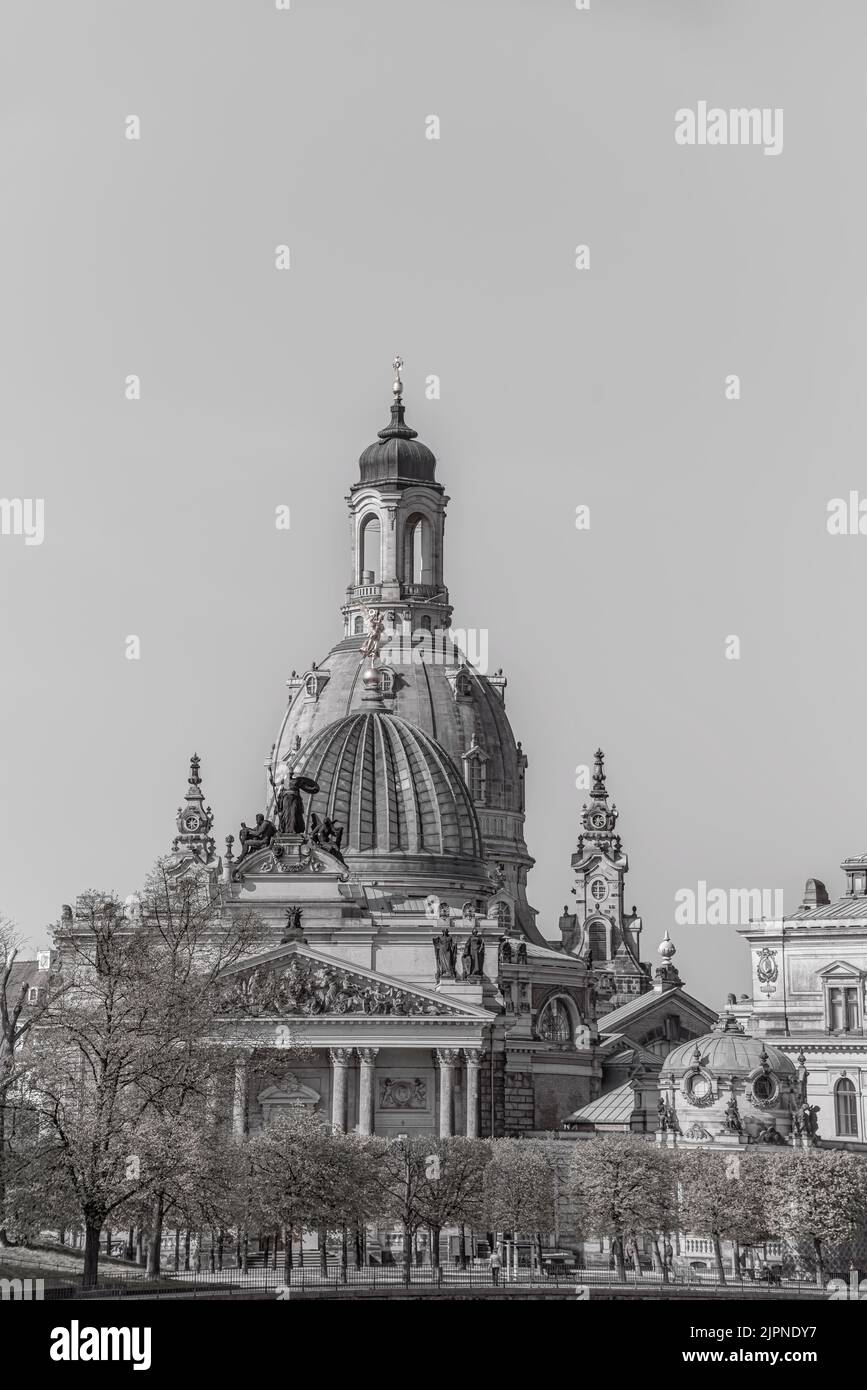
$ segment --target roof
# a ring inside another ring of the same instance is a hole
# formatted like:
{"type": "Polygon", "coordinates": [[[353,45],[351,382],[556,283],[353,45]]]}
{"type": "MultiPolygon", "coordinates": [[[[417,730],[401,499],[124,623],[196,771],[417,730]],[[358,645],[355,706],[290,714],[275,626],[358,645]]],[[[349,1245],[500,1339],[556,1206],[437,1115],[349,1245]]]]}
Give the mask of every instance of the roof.
{"type": "Polygon", "coordinates": [[[670,1052],[663,1063],[662,1073],[681,1073],[698,1064],[713,1075],[724,1077],[740,1074],[749,1074],[759,1069],[764,1062],[778,1074],[794,1074],[796,1069],[791,1059],[784,1053],[763,1039],[744,1033],[734,1023],[702,1037],[680,1044],[670,1052]]]}
{"type": "Polygon", "coordinates": [[[312,798],[312,809],[321,817],[330,817],[346,829],[344,852],[349,856],[367,854],[397,854],[451,856],[481,860],[482,844],[478,820],[466,784],[445,749],[423,731],[384,711],[354,712],[319,732],[300,753],[292,768],[293,775],[311,776],[321,789],[312,798]]]}
{"type": "Polygon", "coordinates": [[[867,925],[867,895],[850,895],[834,902],[801,911],[784,917],[783,921],[795,921],[802,922],[820,920],[861,920],[867,925]]]}
{"type": "Polygon", "coordinates": [[[634,1019],[654,1007],[659,1005],[661,1001],[675,998],[686,1007],[692,1009],[700,1015],[706,1016],[709,1021],[717,1018],[717,1013],[690,995],[682,987],[660,993],[648,991],[636,997],[599,1018],[600,1028],[607,1033],[621,1031],[623,1023],[634,1019]]]}
{"type": "Polygon", "coordinates": [[[635,1107],[635,1097],[631,1084],[627,1082],[602,1095],[574,1112],[563,1121],[564,1125],[574,1126],[578,1124],[586,1125],[613,1124],[627,1125],[635,1107]]]}
{"type": "Polygon", "coordinates": [[[368,446],[362,453],[359,460],[361,485],[398,481],[435,484],[435,457],[432,451],[417,439],[417,432],[405,424],[405,407],[399,397],[391,406],[390,424],[378,432],[378,440],[368,446]]]}

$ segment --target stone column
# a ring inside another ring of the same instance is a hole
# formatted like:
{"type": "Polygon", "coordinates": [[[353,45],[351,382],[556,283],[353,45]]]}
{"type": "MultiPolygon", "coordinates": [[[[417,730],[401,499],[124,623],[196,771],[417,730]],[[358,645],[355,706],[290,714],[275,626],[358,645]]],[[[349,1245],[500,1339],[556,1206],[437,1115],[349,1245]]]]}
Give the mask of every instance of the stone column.
{"type": "Polygon", "coordinates": [[[358,1130],[363,1135],[371,1135],[374,1131],[374,1075],[375,1061],[379,1048],[357,1048],[360,1061],[359,1118],[358,1130]]]}
{"type": "Polygon", "coordinates": [[[464,1049],[466,1065],[466,1138],[479,1138],[479,1069],[483,1054],[482,1049],[464,1049]]]}
{"type": "Polygon", "coordinates": [[[438,1049],[437,1056],[440,1074],[439,1137],[450,1137],[453,1133],[453,1111],[454,1077],[455,1066],[459,1057],[459,1051],[455,1049],[438,1049]]]}
{"type": "Polygon", "coordinates": [[[348,1066],[352,1053],[352,1048],[331,1048],[330,1053],[332,1068],[332,1130],[346,1130],[346,1119],[348,1066]]]}
{"type": "Polygon", "coordinates": [[[243,1056],[237,1062],[235,1068],[233,1096],[233,1113],[232,1128],[235,1138],[243,1138],[248,1132],[248,1098],[249,1076],[249,1057],[243,1056]]]}

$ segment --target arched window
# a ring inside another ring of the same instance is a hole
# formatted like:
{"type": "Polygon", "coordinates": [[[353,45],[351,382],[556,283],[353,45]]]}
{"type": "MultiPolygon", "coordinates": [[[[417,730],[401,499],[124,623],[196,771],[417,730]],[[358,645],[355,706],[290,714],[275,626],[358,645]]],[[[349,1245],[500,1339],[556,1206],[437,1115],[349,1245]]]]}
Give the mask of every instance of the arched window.
{"type": "Polygon", "coordinates": [[[835,1125],[837,1135],[841,1137],[857,1137],[858,1133],[857,1108],[857,1101],[855,1087],[852,1081],[847,1078],[842,1078],[837,1082],[834,1092],[835,1125]]]}
{"type": "Polygon", "coordinates": [[[355,617],[354,624],[354,635],[363,635],[364,631],[364,621],[363,616],[359,615],[355,617]]]}
{"type": "Polygon", "coordinates": [[[404,554],[404,581],[409,584],[431,584],[430,541],[430,524],[425,517],[415,514],[408,518],[405,529],[404,554]]]}
{"type": "Polygon", "coordinates": [[[572,1027],[569,1012],[566,1005],[562,999],[556,998],[549,1001],[543,1009],[539,1017],[538,1030],[540,1037],[553,1042],[564,1044],[571,1042],[572,1038],[572,1027]]]}
{"type": "Polygon", "coordinates": [[[590,924],[588,930],[588,943],[594,962],[605,961],[608,957],[607,934],[606,923],[597,920],[590,924]]]}
{"type": "Polygon", "coordinates": [[[359,534],[359,556],[360,564],[359,583],[378,583],[380,579],[381,565],[381,531],[379,519],[376,515],[370,514],[362,522],[359,534]]]}
{"type": "Polygon", "coordinates": [[[431,619],[429,615],[426,614],[421,617],[420,626],[422,630],[429,632],[431,631],[431,619]]]}

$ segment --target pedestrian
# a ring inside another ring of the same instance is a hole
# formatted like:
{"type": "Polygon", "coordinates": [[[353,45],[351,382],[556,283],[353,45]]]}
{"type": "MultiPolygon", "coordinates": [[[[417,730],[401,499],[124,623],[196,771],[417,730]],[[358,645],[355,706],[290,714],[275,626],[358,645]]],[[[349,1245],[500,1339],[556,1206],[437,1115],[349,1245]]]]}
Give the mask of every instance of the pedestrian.
{"type": "Polygon", "coordinates": [[[493,1285],[498,1285],[499,1275],[502,1262],[498,1249],[495,1248],[490,1255],[490,1266],[493,1285]]]}

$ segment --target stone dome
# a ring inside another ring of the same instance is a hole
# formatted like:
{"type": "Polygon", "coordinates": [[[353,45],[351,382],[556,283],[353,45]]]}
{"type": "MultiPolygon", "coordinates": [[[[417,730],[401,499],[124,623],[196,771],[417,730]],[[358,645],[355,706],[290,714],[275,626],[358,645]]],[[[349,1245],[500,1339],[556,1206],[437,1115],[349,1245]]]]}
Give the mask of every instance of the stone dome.
{"type": "Polygon", "coordinates": [[[391,423],[378,433],[378,439],[362,452],[359,459],[360,484],[367,485],[400,480],[415,482],[434,483],[436,460],[432,451],[418,440],[417,431],[405,424],[403,403],[399,399],[391,406],[391,423]]]}
{"type": "MultiPolygon", "coordinates": [[[[465,663],[459,650],[453,648],[448,660],[396,666],[393,693],[388,699],[388,712],[436,742],[462,774],[466,755],[474,746],[484,758],[484,799],[475,806],[483,841],[482,856],[492,871],[499,862],[505,864],[508,895],[514,904],[516,924],[537,944],[545,944],[526,896],[526,876],[533,862],[524,840],[524,756],[517,744],[504,706],[504,678],[484,675],[465,663]]],[[[297,753],[328,728],[356,711],[364,711],[363,668],[360,657],[364,636],[351,636],[341,640],[315,668],[290,680],[290,700],[273,751],[274,767],[296,758],[297,753]]]]}
{"type": "Polygon", "coordinates": [[[387,711],[373,710],[352,713],[327,726],[307,743],[293,764],[293,773],[312,778],[321,787],[310,803],[317,816],[330,818],[344,826],[343,850],[347,858],[376,857],[433,856],[454,861],[469,861],[475,876],[484,878],[482,837],[473,805],[464,781],[445,749],[428,735],[387,711]]]}
{"type": "Polygon", "coordinates": [[[797,1071],[794,1063],[787,1055],[764,1040],[745,1033],[727,1020],[710,1033],[675,1047],[667,1056],[662,1066],[661,1078],[670,1076],[677,1078],[690,1069],[697,1066],[717,1077],[748,1076],[766,1063],[770,1070],[781,1076],[795,1076],[797,1071]]]}

